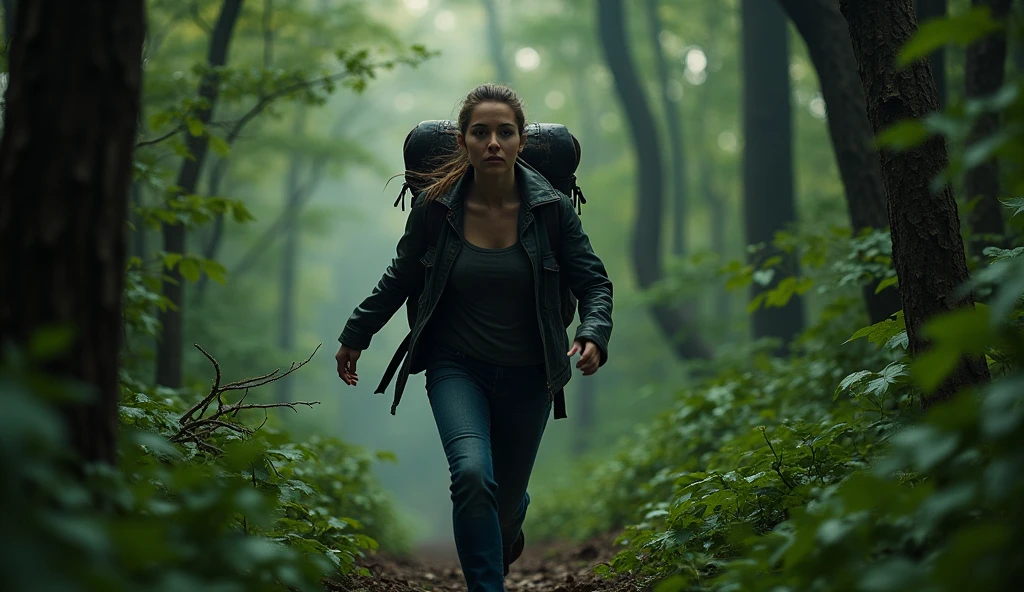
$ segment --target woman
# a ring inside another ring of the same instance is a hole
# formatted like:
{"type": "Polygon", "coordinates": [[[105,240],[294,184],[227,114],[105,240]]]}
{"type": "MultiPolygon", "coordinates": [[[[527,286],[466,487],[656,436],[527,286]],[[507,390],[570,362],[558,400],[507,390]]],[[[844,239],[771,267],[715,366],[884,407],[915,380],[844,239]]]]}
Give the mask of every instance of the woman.
{"type": "Polygon", "coordinates": [[[525,145],[525,117],[519,97],[508,87],[485,84],[468,93],[458,117],[458,151],[430,177],[431,184],[416,198],[395,258],[376,287],[350,317],[339,339],[342,344],[336,356],[339,375],[348,386],[357,384],[356,362],[373,337],[407,299],[411,305],[408,355],[398,376],[395,405],[409,374],[425,370],[427,394],[450,468],[455,542],[469,591],[501,592],[508,565],[520,555],[525,539],[521,529],[529,502],[527,485],[556,392],[560,398],[571,373],[570,358],[580,353],[575,366],[587,377],[607,361],[607,346],[612,327],[612,285],[601,261],[595,254],[568,197],[553,189],[543,176],[516,160],[525,145]],[[560,311],[559,274],[567,274],[568,283],[579,302],[581,322],[570,349],[560,311]],[[443,205],[446,219],[437,238],[426,236],[426,209],[443,205]],[[550,250],[544,220],[559,220],[558,253],[550,250]],[[559,208],[557,217],[538,215],[539,208],[559,208]]]}

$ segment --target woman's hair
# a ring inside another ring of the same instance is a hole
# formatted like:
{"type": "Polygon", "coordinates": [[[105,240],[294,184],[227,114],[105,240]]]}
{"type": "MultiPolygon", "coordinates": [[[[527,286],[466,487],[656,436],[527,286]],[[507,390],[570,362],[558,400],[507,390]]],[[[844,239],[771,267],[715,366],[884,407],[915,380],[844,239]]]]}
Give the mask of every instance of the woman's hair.
{"type": "MultiPolygon", "coordinates": [[[[487,83],[474,88],[463,101],[458,118],[458,130],[466,136],[471,117],[476,107],[484,102],[498,102],[509,106],[514,112],[520,136],[525,133],[526,121],[521,99],[509,86],[487,83]]],[[[466,151],[459,146],[454,153],[440,159],[436,166],[432,164],[425,173],[406,172],[428,181],[424,194],[424,201],[429,202],[451,189],[466,172],[471,164],[466,151]]]]}

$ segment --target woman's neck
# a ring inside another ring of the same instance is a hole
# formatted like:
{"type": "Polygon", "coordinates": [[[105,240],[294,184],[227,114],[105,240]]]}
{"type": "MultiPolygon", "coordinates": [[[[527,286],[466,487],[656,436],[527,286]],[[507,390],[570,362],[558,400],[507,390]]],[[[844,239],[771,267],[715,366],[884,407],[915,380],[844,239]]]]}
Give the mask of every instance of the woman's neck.
{"type": "Polygon", "coordinates": [[[516,189],[514,168],[499,176],[482,175],[478,173],[474,175],[472,189],[470,193],[470,198],[490,209],[498,209],[519,199],[516,189]]]}

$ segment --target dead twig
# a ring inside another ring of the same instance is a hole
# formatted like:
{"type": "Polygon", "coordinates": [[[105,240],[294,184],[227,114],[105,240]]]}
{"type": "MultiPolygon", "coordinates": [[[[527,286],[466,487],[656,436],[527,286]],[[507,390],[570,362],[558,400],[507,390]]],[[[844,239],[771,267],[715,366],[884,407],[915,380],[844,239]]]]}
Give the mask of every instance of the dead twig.
{"type": "Polygon", "coordinates": [[[193,345],[209,360],[215,370],[215,376],[209,393],[180,417],[178,432],[169,439],[173,442],[194,442],[200,449],[208,452],[222,454],[222,450],[204,441],[220,429],[236,432],[244,437],[250,436],[263,427],[270,417],[267,410],[275,408],[288,408],[297,413],[296,407],[300,405],[311,407],[320,403],[319,401],[300,401],[260,404],[244,403],[250,389],[272,383],[285,377],[307,364],[323,344],[319,344],[307,358],[301,362],[292,362],[287,370],[282,373],[280,368],[264,375],[223,384],[221,366],[214,357],[197,344],[193,345]],[[235,420],[241,410],[263,409],[265,418],[255,430],[235,420]],[[232,404],[224,402],[223,393],[242,389],[244,392],[238,402],[232,404]],[[206,416],[214,400],[218,402],[212,414],[206,416]]]}

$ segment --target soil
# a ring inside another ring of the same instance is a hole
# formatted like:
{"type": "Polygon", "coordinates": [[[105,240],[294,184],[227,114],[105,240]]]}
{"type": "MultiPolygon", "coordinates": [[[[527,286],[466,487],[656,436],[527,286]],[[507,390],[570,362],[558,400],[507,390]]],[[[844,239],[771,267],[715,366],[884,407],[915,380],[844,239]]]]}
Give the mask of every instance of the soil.
{"type": "MultiPolygon", "coordinates": [[[[621,575],[610,580],[593,572],[596,565],[609,562],[618,550],[614,544],[615,534],[610,533],[582,543],[544,543],[531,545],[529,540],[522,556],[511,565],[505,584],[506,592],[642,592],[648,589],[633,579],[621,575]]],[[[341,580],[324,580],[325,587],[330,592],[465,592],[466,584],[457,559],[448,549],[426,548],[418,550],[410,557],[396,557],[380,553],[362,563],[373,575],[369,577],[354,576],[341,580]]]]}

